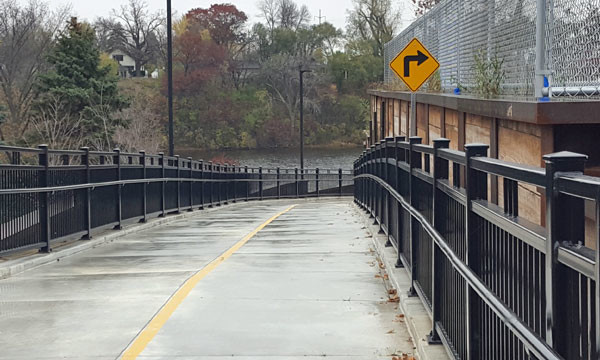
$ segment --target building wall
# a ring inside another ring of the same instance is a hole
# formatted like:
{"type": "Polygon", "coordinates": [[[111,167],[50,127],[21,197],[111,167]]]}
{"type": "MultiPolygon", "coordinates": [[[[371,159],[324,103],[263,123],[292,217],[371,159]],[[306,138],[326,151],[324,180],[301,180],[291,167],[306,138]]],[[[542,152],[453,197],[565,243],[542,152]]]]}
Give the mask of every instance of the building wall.
{"type": "MultiPolygon", "coordinates": [[[[597,137],[600,132],[600,113],[598,104],[592,104],[577,102],[569,103],[568,109],[559,109],[561,103],[548,104],[544,109],[538,104],[531,105],[526,102],[512,101],[505,101],[505,105],[499,106],[497,102],[459,97],[462,105],[458,105],[457,98],[442,95],[420,96],[426,103],[418,102],[417,107],[417,136],[421,136],[423,144],[431,144],[434,139],[442,137],[450,139],[450,149],[464,151],[464,145],[471,143],[482,143],[490,146],[488,156],[510,162],[540,167],[544,166],[543,155],[559,151],[571,151],[590,155],[585,172],[593,176],[600,176],[600,149],[597,145],[597,137]],[[551,122],[548,117],[554,118],[551,122]]],[[[409,95],[380,92],[371,93],[372,110],[377,113],[377,120],[372,119],[371,125],[376,127],[368,143],[373,144],[381,140],[380,119],[382,100],[386,105],[386,127],[389,131],[387,136],[410,136],[410,108],[409,95]]],[[[545,189],[519,182],[518,194],[520,218],[538,225],[545,225],[545,189]]],[[[587,200],[585,209],[586,217],[586,246],[595,249],[595,236],[596,228],[594,203],[587,200]]],[[[495,176],[488,176],[488,200],[503,207],[503,179],[495,176]]],[[[452,182],[454,175],[450,167],[449,177],[452,182]]]]}
{"type": "MultiPolygon", "coordinates": [[[[416,112],[417,136],[421,137],[424,144],[432,144],[433,140],[442,137],[450,139],[450,149],[464,151],[464,145],[472,143],[482,143],[490,146],[488,156],[511,162],[541,167],[543,154],[552,152],[552,127],[544,126],[499,118],[493,118],[459,111],[429,104],[418,103],[416,112]],[[544,142],[548,142],[544,147],[544,142]]],[[[380,119],[381,103],[385,104],[385,110],[386,132],[387,136],[408,135],[409,129],[410,103],[404,100],[378,97],[374,95],[378,119],[380,119]]],[[[519,184],[519,213],[522,218],[539,225],[544,225],[544,197],[543,190],[526,184],[519,184]]],[[[488,200],[503,207],[503,179],[492,176],[488,176],[488,200]]],[[[455,176],[450,169],[450,181],[455,176]]],[[[373,142],[382,140],[378,135],[373,142]]]]}
{"type": "Polygon", "coordinates": [[[123,56],[123,60],[118,63],[122,66],[128,67],[131,66],[135,67],[135,60],[129,56],[124,53],[125,52],[118,50],[114,51],[110,53],[110,58],[114,60],[114,56],[118,55],[123,56]]]}

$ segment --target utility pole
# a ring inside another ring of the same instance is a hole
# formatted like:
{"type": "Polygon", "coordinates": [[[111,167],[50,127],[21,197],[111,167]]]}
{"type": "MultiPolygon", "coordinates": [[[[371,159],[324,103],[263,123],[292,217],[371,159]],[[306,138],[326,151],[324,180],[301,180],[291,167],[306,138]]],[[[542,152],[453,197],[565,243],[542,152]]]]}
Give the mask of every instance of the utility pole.
{"type": "Polygon", "coordinates": [[[322,16],[321,13],[322,15],[322,11],[323,10],[319,9],[319,16],[314,18],[318,18],[319,22],[319,25],[321,25],[322,21],[322,19],[325,19],[326,21],[326,16],[322,16]]]}
{"type": "Polygon", "coordinates": [[[174,131],[173,108],[173,62],[172,39],[172,17],[171,0],[167,0],[167,31],[168,53],[167,65],[168,81],[168,105],[169,127],[169,156],[174,156],[174,131]]]}

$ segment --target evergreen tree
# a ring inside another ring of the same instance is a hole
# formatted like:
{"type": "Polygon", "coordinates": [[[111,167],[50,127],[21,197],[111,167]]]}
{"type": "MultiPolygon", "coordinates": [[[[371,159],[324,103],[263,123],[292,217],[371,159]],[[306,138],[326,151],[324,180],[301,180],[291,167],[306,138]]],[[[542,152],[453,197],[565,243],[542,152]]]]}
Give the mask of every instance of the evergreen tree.
{"type": "Polygon", "coordinates": [[[62,119],[67,118],[77,124],[79,135],[86,144],[98,148],[110,149],[112,134],[116,126],[121,125],[113,114],[127,106],[126,100],[120,95],[117,87],[118,77],[113,74],[109,65],[102,66],[99,49],[96,44],[95,32],[90,25],[78,22],[76,18],[72,18],[64,34],[59,37],[56,45],[48,57],[48,61],[52,66],[52,70],[38,77],[38,88],[41,95],[36,105],[37,112],[41,113],[50,108],[55,109],[57,98],[61,104],[62,119]]]}

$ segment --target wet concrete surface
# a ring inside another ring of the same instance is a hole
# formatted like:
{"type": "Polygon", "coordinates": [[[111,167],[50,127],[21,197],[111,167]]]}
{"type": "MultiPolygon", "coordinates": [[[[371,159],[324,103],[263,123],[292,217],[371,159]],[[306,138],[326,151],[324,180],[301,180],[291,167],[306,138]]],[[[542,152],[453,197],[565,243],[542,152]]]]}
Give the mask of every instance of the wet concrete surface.
{"type": "Polygon", "coordinates": [[[356,216],[349,200],[258,202],[224,208],[214,212],[201,213],[196,217],[127,236],[118,241],[0,281],[0,359],[117,359],[162,306],[185,281],[269,218],[297,202],[297,207],[275,220],[199,282],[141,354],[140,359],[211,359],[229,357],[240,359],[305,359],[331,357],[338,359],[391,359],[393,354],[411,353],[413,349],[405,324],[398,320],[397,304],[388,302],[387,292],[378,273],[371,240],[356,216]]]}

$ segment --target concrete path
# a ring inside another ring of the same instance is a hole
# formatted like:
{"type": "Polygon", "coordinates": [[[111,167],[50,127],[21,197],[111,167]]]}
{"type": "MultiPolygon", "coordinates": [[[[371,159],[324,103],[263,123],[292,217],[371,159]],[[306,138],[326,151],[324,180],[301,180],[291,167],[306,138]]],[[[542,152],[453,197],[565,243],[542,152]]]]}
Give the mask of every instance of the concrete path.
{"type": "Polygon", "coordinates": [[[391,359],[394,354],[413,353],[413,345],[395,304],[389,301],[383,281],[377,276],[379,268],[372,250],[372,243],[349,200],[287,201],[259,202],[230,206],[211,212],[198,212],[198,217],[127,236],[115,242],[0,281],[0,359],[115,359],[127,354],[124,350],[141,344],[139,359],[218,359],[232,356],[239,359],[319,359],[325,356],[341,359],[391,359]],[[267,225],[228,258],[213,266],[230,249],[275,215],[292,206],[296,206],[267,225]],[[193,279],[199,271],[207,273],[184,294],[186,280],[193,279]],[[157,324],[155,336],[145,339],[149,328],[157,324]],[[157,322],[168,307],[173,307],[172,314],[157,322]],[[179,296],[182,302],[174,304],[179,296]]]}

